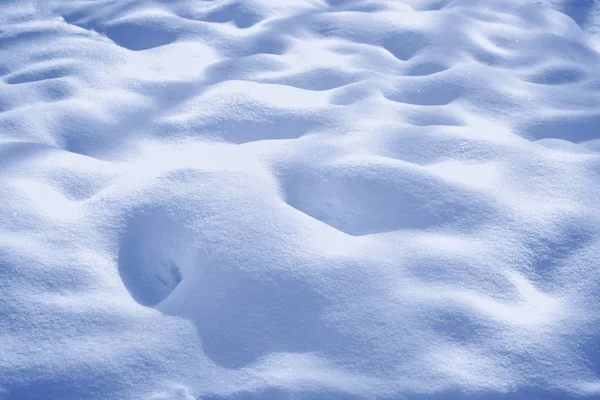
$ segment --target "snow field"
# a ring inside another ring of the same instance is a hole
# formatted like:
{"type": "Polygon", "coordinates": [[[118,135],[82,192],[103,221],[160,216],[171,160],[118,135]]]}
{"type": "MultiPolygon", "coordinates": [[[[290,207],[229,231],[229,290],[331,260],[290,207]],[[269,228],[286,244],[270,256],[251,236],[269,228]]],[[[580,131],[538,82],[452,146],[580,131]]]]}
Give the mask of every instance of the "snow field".
{"type": "Polygon", "coordinates": [[[531,1],[240,0],[196,1],[13,1],[0,1],[0,389],[5,399],[176,399],[296,399],[595,398],[600,390],[598,298],[600,241],[600,55],[580,19],[531,1]]]}

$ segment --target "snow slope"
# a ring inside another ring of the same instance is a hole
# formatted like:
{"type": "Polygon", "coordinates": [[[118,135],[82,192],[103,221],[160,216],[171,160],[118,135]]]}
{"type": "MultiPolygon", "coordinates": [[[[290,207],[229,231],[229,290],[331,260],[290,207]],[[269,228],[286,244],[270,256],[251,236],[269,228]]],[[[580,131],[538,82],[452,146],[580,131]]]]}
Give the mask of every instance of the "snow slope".
{"type": "Polygon", "coordinates": [[[600,397],[600,53],[593,27],[597,2],[582,10],[565,1],[479,0],[0,0],[0,398],[14,400],[191,399],[552,399],[600,397]]]}
{"type": "Polygon", "coordinates": [[[572,17],[577,24],[588,34],[588,43],[597,50],[600,50],[600,2],[597,0],[545,0],[550,6],[572,17]]]}

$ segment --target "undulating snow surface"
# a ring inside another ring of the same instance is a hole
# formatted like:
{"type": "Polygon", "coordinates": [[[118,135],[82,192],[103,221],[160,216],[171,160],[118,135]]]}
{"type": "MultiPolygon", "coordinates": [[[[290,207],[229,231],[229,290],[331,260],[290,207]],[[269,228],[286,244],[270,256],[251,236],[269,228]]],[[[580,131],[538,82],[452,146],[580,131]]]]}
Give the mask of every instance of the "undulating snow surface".
{"type": "Polygon", "coordinates": [[[136,0],[0,0],[0,398],[12,400],[373,399],[543,399],[600,398],[600,52],[599,3],[589,0],[136,0]]]}

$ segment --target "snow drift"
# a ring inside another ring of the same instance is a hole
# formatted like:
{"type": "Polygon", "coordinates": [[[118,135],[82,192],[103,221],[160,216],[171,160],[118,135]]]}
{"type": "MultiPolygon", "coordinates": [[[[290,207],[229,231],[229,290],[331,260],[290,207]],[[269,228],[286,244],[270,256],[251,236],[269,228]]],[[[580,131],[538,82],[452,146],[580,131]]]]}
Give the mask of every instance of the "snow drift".
{"type": "Polygon", "coordinates": [[[598,6],[590,1],[577,7],[564,1],[296,0],[0,1],[0,398],[11,399],[403,399],[561,399],[599,396],[600,176],[600,58],[594,27],[598,6]]]}

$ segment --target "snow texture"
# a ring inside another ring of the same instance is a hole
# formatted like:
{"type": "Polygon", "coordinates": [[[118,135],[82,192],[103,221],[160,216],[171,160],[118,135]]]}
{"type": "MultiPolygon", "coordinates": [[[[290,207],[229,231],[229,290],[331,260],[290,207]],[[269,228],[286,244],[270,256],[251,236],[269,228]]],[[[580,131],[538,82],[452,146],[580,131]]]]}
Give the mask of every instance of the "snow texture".
{"type": "Polygon", "coordinates": [[[600,399],[600,3],[592,0],[53,0],[0,0],[0,398],[10,400],[196,400],[363,399],[600,399]]]}

